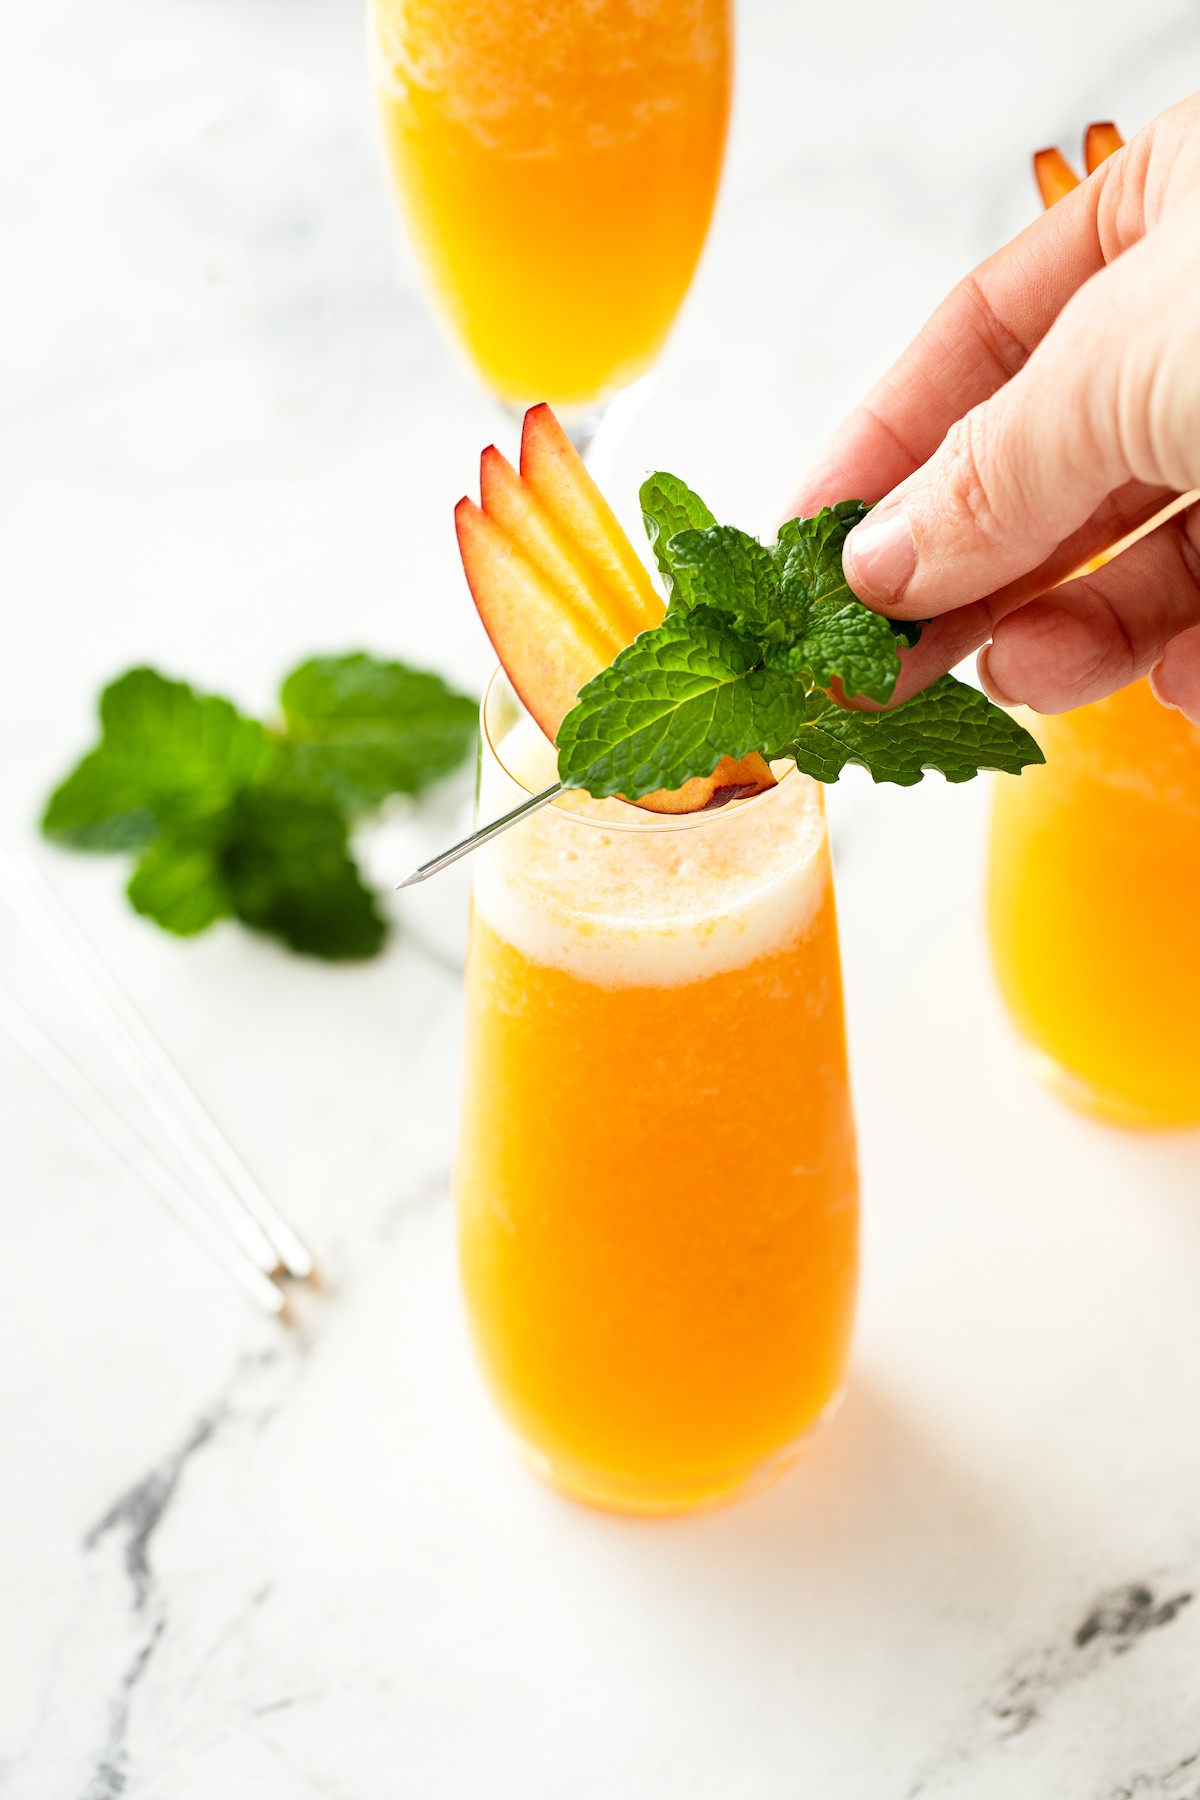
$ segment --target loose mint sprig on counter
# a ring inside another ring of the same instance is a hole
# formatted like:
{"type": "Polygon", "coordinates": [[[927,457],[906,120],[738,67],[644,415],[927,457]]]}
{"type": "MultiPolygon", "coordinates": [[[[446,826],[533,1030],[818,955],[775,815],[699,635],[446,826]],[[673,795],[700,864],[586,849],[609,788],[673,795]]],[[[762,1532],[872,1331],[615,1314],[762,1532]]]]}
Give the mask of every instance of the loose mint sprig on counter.
{"type": "Polygon", "coordinates": [[[665,586],[669,609],[661,625],[643,633],[582,689],[558,736],[560,780],[599,798],[620,794],[630,800],[710,774],[724,755],[737,759],[757,750],[769,760],[792,758],[802,771],[823,782],[835,782],[848,762],[862,765],[876,781],[912,786],[930,768],[959,783],[987,768],[1012,773],[1045,759],[1032,735],[979,691],[947,674],[914,698],[887,712],[852,711],[831,697],[835,680],[849,699],[861,696],[885,706],[900,673],[899,647],[917,642],[919,626],[887,619],[863,605],[847,586],[842,569],[842,545],[869,507],[851,500],[782,526],[776,544],[767,546],[733,526],[720,525],[701,499],[673,474],[655,473],[644,482],[640,496],[644,525],[665,586]]]}
{"type": "Polygon", "coordinates": [[[463,761],[475,738],[477,703],[447,687],[437,675],[359,653],[308,660],[287,677],[280,692],[282,719],[273,727],[241,714],[230,702],[145,668],[132,669],[105,688],[100,698],[101,739],[50,797],[42,822],[44,835],[65,846],[96,852],[133,851],[139,856],[126,891],[135,909],[176,935],[193,936],[227,915],[281,939],[298,952],[336,961],[369,957],[381,949],[387,926],[355,863],[348,840],[352,826],[393,793],[416,795],[463,761]]]}

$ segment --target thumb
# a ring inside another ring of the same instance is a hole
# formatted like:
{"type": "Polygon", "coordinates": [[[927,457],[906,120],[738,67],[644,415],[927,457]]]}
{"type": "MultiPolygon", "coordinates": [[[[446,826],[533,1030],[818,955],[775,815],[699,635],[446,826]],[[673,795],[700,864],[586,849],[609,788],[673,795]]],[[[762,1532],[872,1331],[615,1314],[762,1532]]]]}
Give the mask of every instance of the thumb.
{"type": "Polygon", "coordinates": [[[1150,677],[1151,688],[1162,704],[1180,711],[1194,724],[1200,725],[1200,624],[1179,634],[1168,643],[1162,657],[1152,671],[1150,677]]]}
{"type": "Polygon", "coordinates": [[[1150,414],[1175,384],[1161,382],[1164,358],[1175,364],[1180,346],[1169,341],[1181,266],[1177,247],[1147,237],[1085,283],[1064,308],[1024,366],[1004,387],[955,423],[931,458],[878,505],[845,541],[844,562],[848,581],[861,598],[897,616],[925,619],[991,594],[1035,569],[1121,485],[1134,477],[1174,487],[1192,485],[1189,471],[1159,466],[1179,459],[1157,448],[1178,435],[1150,414]]]}

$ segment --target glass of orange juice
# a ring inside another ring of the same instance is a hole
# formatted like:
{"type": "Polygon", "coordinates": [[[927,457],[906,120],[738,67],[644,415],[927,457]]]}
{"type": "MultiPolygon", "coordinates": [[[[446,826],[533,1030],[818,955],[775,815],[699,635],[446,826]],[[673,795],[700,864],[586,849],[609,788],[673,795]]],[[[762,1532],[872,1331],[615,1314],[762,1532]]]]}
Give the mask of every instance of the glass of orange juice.
{"type": "Polygon", "coordinates": [[[1200,729],[1158,703],[1142,680],[1099,702],[1059,716],[1030,719],[1047,761],[995,786],[990,858],[989,907],[993,955],[1003,997],[1043,1076],[1065,1098],[1091,1113],[1121,1124],[1151,1126],[1200,1122],[1200,946],[1193,899],[1200,890],[1200,729]]]}
{"type": "MultiPolygon", "coordinates": [[[[456,1186],[462,1270],[472,1331],[491,1394],[533,1466],[561,1490],[596,1505],[640,1514],[684,1511],[716,1504],[761,1484],[788,1464],[836,1402],[844,1381],[856,1292],[858,1204],[855,1134],[847,1074],[837,929],[821,788],[791,768],[769,792],[715,811],[669,817],[572,793],[476,853],[467,977],[466,1076],[456,1186]]],[[[554,753],[498,673],[484,698],[479,801],[481,818],[496,816],[553,779],[554,753]]]]}
{"type": "Polygon", "coordinates": [[[644,375],[658,354],[691,280],[707,233],[722,164],[731,94],[731,0],[400,0],[369,0],[372,65],[390,171],[419,259],[454,331],[486,383],[507,403],[548,400],[585,439],[603,402],[644,375]]]}

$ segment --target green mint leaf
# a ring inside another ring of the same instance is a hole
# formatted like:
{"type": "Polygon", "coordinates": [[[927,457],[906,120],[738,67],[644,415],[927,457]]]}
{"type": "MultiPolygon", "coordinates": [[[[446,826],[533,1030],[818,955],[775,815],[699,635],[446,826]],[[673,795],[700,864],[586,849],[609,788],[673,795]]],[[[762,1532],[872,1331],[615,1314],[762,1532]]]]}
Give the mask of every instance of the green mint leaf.
{"type": "Polygon", "coordinates": [[[849,699],[862,695],[884,704],[891,697],[900,668],[895,628],[888,620],[863,605],[848,587],[842,568],[842,550],[847,534],[871,510],[862,502],[850,501],[823,510],[812,518],[788,520],[781,528],[773,552],[779,585],[779,613],[786,635],[767,660],[796,673],[807,673],[813,685],[827,690],[837,678],[849,699]]]}
{"type": "Polygon", "coordinates": [[[679,787],[689,777],[709,775],[723,756],[741,757],[772,742],[790,740],[805,715],[804,687],[789,676],[758,667],[758,646],[720,628],[718,612],[703,608],[700,614],[670,617],[620,652],[611,667],[588,682],[560,730],[558,768],[562,783],[600,798],[619,794],[632,801],[658,789],[679,787]]]}
{"type": "Polygon", "coordinates": [[[643,523],[664,584],[669,606],[675,603],[674,561],[670,550],[671,539],[685,530],[709,528],[718,522],[701,499],[677,477],[665,472],[654,472],[643,482],[639,494],[643,523]]]}
{"type": "Polygon", "coordinates": [[[822,509],[810,518],[790,518],[780,526],[772,551],[782,573],[793,558],[809,567],[809,586],[819,583],[824,573],[837,584],[845,585],[841,577],[841,549],[849,532],[867,516],[871,509],[870,504],[857,500],[847,500],[822,509]]]}
{"type": "Polygon", "coordinates": [[[132,670],[104,690],[100,702],[102,740],[51,796],[41,824],[46,835],[76,848],[101,851],[142,847],[166,826],[197,822],[220,815],[244,782],[263,778],[279,762],[279,746],[261,724],[243,716],[226,700],[198,694],[185,683],[169,680],[148,667],[132,670]]]}
{"type": "Polygon", "coordinates": [[[475,737],[478,703],[451,689],[438,675],[361,653],[313,658],[296,668],[283,683],[281,697],[294,778],[353,812],[374,809],[392,793],[417,794],[462,763],[475,737]]]}
{"type": "Polygon", "coordinates": [[[280,938],[295,951],[339,961],[373,955],[385,940],[386,928],[348,850],[346,822],[336,805],[282,779],[242,789],[225,815],[205,829],[166,830],[142,855],[126,890],[135,909],[178,936],[194,935],[221,918],[234,915],[252,928],[280,938]]]}
{"type": "Polygon", "coordinates": [[[78,850],[105,852],[139,849],[151,841],[157,830],[155,808],[140,764],[110,750],[100,747],[84,756],[73,771],[52,793],[42,817],[43,834],[78,850]]]}
{"type": "Polygon", "coordinates": [[[754,538],[732,526],[715,525],[703,530],[686,530],[676,535],[668,546],[673,565],[676,601],[686,610],[705,604],[729,615],[728,625],[741,635],[757,637],[778,617],[778,578],[771,552],[754,538]]]}
{"type": "MultiPolygon", "coordinates": [[[[841,558],[845,540],[849,533],[873,508],[862,501],[846,501],[824,510],[813,518],[788,520],[781,528],[774,549],[789,590],[798,579],[802,587],[809,582],[821,590],[815,597],[820,600],[838,598],[841,593],[851,593],[842,578],[841,558]]],[[[898,643],[914,648],[921,636],[923,622],[889,619],[888,623],[898,643]]]]}
{"type": "Polygon", "coordinates": [[[808,716],[789,744],[776,746],[772,754],[793,756],[799,768],[822,782],[834,782],[848,762],[865,767],[875,781],[908,786],[920,781],[925,770],[936,770],[954,784],[973,778],[983,767],[1017,775],[1024,766],[1046,760],[1032,735],[978,690],[947,674],[908,702],[885,712],[873,713],[843,709],[823,695],[811,696],[808,716]]]}
{"type": "Polygon", "coordinates": [[[849,601],[861,606],[847,585],[842,566],[842,548],[850,530],[871,510],[862,502],[850,501],[822,510],[811,518],[794,518],[783,523],[771,551],[778,572],[781,614],[790,632],[803,634],[808,628],[814,611],[827,606],[841,607],[849,601]]]}
{"type": "Polygon", "coordinates": [[[197,935],[216,921],[231,914],[234,908],[222,877],[215,843],[160,835],[141,856],[126,890],[134,909],[168,931],[181,936],[197,935]]]}
{"type": "Polygon", "coordinates": [[[360,959],[377,954],[386,936],[386,925],[348,850],[346,821],[336,806],[282,782],[242,790],[226,822],[218,851],[220,878],[232,911],[249,926],[278,937],[296,951],[330,960],[360,959]]]}
{"type": "Polygon", "coordinates": [[[848,699],[863,695],[884,705],[891,697],[901,667],[894,634],[890,622],[851,597],[843,603],[824,603],[811,609],[805,630],[791,643],[785,638],[777,647],[769,646],[764,654],[767,665],[806,676],[817,688],[828,690],[835,679],[840,680],[848,699]]]}

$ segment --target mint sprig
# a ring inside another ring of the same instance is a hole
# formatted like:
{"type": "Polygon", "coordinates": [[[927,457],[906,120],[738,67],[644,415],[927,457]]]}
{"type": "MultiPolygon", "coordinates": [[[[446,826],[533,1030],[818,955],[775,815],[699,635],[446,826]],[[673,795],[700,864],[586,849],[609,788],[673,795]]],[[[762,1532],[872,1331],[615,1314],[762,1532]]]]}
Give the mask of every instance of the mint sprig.
{"type": "Polygon", "coordinates": [[[803,771],[824,782],[836,781],[847,762],[863,765],[876,781],[912,785],[930,768],[959,783],[986,768],[1015,773],[1044,756],[1029,732],[977,690],[947,675],[907,703],[879,714],[840,706],[830,690],[887,705],[900,671],[899,647],[916,642],[920,627],[887,619],[864,606],[848,587],[842,569],[842,545],[868,508],[854,500],[784,524],[774,545],[766,546],[734,527],[718,524],[704,502],[674,476],[656,472],[641,488],[642,514],[668,594],[668,617],[619,653],[613,664],[585,686],[558,734],[560,780],[600,798],[618,793],[631,800],[711,772],[722,758],[760,752],[769,759],[792,757],[803,771]]]}
{"type": "Polygon", "coordinates": [[[231,703],[145,668],[132,669],[105,689],[100,699],[101,739],[51,796],[41,824],[45,835],[64,846],[91,851],[139,851],[127,891],[133,908],[176,935],[192,936],[224,917],[234,917],[306,954],[337,960],[372,956],[383,944],[387,929],[374,896],[362,881],[349,844],[352,825],[393,793],[417,793],[464,759],[474,736],[475,705],[431,674],[359,653],[311,660],[292,672],[282,687],[283,724],[275,729],[240,713],[231,703]]]}
{"type": "Polygon", "coordinates": [[[587,685],[559,732],[559,775],[567,786],[585,787],[594,797],[642,795],[660,788],[682,785],[676,771],[685,765],[691,775],[709,775],[724,755],[740,757],[762,747],[763,735],[787,742],[804,724],[805,692],[793,679],[761,666],[758,646],[728,630],[716,609],[704,607],[683,618],[675,614],[622,650],[612,664],[587,685]]]}

